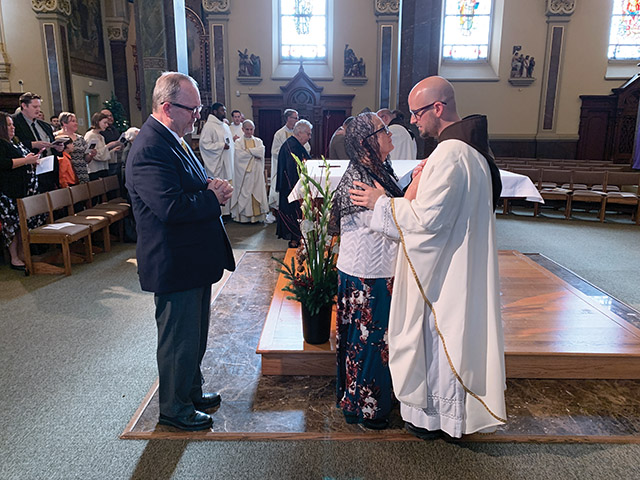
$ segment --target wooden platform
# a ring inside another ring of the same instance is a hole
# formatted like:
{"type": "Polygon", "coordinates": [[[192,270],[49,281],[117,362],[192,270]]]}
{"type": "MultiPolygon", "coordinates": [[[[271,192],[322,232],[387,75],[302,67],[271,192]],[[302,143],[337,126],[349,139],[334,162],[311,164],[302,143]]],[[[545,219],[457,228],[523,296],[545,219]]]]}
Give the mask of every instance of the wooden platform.
{"type": "MultiPolygon", "coordinates": [[[[501,281],[501,295],[505,340],[506,371],[508,378],[632,379],[640,379],[640,329],[611,308],[612,298],[599,291],[594,295],[587,295],[519,252],[513,251],[500,251],[499,262],[501,281]]],[[[303,342],[299,303],[285,298],[287,294],[281,290],[287,281],[280,275],[257,349],[262,358],[262,375],[335,375],[335,313],[333,318],[331,340],[325,344],[317,346],[303,342]]],[[[293,254],[293,250],[288,250],[286,260],[293,254]]]]}

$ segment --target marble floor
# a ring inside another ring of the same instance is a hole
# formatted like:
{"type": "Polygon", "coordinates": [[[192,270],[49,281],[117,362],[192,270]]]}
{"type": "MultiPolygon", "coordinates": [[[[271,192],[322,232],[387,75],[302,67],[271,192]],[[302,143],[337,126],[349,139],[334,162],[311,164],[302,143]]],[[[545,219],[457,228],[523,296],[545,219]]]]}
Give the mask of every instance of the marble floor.
{"type": "MultiPolygon", "coordinates": [[[[345,423],[339,410],[335,408],[335,382],[333,377],[277,376],[265,377],[260,374],[260,358],[255,351],[277,278],[273,256],[284,257],[284,252],[246,252],[238,264],[238,268],[219,291],[213,305],[208,349],[203,362],[206,391],[219,391],[223,399],[221,406],[212,413],[214,424],[211,430],[202,432],[185,432],[157,425],[158,408],[155,384],[120,437],[127,439],[259,440],[311,439],[344,440],[374,440],[415,441],[415,437],[406,433],[397,409],[392,414],[390,429],[378,432],[345,423]]],[[[509,422],[492,435],[471,435],[462,438],[463,442],[559,442],[640,443],[640,381],[624,380],[548,380],[514,379],[507,382],[506,400],[509,422]]],[[[612,307],[628,313],[631,323],[638,313],[542,256],[531,255],[533,259],[587,294],[607,298],[612,307]]]]}

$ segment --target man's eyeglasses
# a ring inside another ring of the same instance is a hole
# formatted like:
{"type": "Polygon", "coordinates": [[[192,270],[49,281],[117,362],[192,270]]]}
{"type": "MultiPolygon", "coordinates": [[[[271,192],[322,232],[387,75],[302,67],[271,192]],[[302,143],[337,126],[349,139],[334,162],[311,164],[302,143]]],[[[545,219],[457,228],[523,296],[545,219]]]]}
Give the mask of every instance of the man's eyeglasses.
{"type": "Polygon", "coordinates": [[[193,116],[194,116],[200,113],[204,105],[200,105],[195,107],[190,107],[174,102],[165,102],[163,103],[168,103],[172,105],[185,110],[190,111],[193,116]]]}
{"type": "Polygon", "coordinates": [[[379,133],[384,131],[388,136],[391,133],[387,125],[383,125],[382,127],[376,130],[370,134],[365,137],[365,139],[378,134],[379,133]]]}
{"type": "Polygon", "coordinates": [[[444,105],[448,105],[446,104],[448,103],[440,101],[436,101],[426,106],[420,108],[414,111],[410,110],[411,115],[415,117],[418,121],[426,111],[432,107],[437,103],[440,103],[444,105]]]}

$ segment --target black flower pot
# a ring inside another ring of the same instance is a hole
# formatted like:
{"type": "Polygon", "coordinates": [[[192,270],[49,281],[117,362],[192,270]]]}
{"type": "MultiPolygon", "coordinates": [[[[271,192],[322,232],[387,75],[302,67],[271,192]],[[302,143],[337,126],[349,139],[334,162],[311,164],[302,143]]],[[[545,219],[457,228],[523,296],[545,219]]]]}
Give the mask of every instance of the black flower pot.
{"type": "Polygon", "coordinates": [[[313,344],[321,344],[325,343],[329,340],[331,327],[332,304],[327,304],[321,308],[317,314],[313,315],[310,314],[305,305],[301,305],[302,309],[302,318],[303,336],[306,343],[313,344]]]}

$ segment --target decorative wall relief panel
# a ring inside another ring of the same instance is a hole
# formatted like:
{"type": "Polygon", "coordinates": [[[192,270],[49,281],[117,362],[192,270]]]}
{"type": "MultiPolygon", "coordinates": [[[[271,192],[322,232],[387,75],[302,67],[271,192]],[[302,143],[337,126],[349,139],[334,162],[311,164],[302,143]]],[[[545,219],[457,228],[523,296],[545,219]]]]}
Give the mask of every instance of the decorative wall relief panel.
{"type": "Polygon", "coordinates": [[[559,15],[570,15],[574,13],[576,5],[576,0],[547,0],[546,11],[546,16],[559,15]]]}
{"type": "Polygon", "coordinates": [[[70,0],[32,0],[32,7],[35,12],[40,13],[60,13],[67,16],[71,15],[71,10],[72,6],[70,0]]]}
{"type": "Polygon", "coordinates": [[[203,0],[202,5],[205,12],[210,13],[230,13],[230,0],[203,0]]]}
{"type": "Polygon", "coordinates": [[[375,11],[376,15],[380,15],[397,14],[399,13],[400,4],[400,0],[375,0],[375,11]]]}

